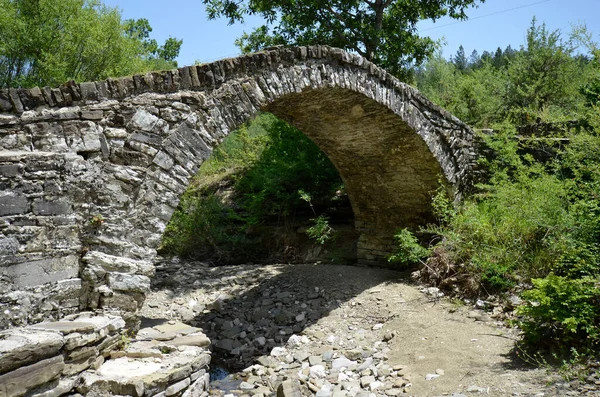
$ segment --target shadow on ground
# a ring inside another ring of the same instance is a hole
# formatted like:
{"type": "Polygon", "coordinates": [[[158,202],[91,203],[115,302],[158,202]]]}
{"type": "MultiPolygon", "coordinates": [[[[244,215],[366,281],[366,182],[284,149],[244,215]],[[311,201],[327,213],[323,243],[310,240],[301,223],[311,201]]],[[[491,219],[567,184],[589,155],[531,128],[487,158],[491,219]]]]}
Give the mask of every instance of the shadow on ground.
{"type": "MultiPolygon", "coordinates": [[[[188,324],[202,328],[212,341],[216,360],[233,370],[244,368],[253,363],[257,356],[268,355],[273,347],[282,345],[294,334],[303,334],[308,327],[325,317],[333,310],[356,297],[364,291],[385,283],[400,281],[407,282],[406,274],[387,269],[365,268],[322,264],[276,265],[269,266],[249,265],[212,267],[200,262],[188,262],[184,266],[177,263],[164,263],[157,266],[157,274],[153,280],[153,291],[162,290],[165,294],[165,298],[182,304],[172,304],[169,308],[188,324]],[[190,301],[198,301],[195,306],[190,305],[190,301]]],[[[386,320],[374,313],[366,322],[380,322],[386,320]]]]}

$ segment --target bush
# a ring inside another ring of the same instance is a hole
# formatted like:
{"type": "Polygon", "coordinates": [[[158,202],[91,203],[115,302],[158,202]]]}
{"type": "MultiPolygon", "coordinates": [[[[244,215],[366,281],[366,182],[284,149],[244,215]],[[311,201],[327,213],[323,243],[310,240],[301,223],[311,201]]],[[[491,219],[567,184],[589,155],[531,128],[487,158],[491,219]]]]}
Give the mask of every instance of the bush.
{"type": "Polygon", "coordinates": [[[407,266],[419,263],[430,255],[430,250],[422,247],[414,234],[405,228],[398,231],[394,236],[394,238],[398,246],[397,252],[391,255],[387,260],[392,263],[397,263],[404,266],[407,266]]]}
{"type": "Polygon", "coordinates": [[[523,316],[519,323],[524,333],[524,342],[535,346],[558,347],[565,351],[570,347],[576,346],[580,350],[584,348],[593,349],[598,347],[600,342],[600,279],[591,277],[572,279],[550,273],[547,277],[532,280],[533,286],[532,290],[525,291],[522,295],[527,302],[518,309],[517,313],[523,316]]]}
{"type": "Polygon", "coordinates": [[[439,248],[447,251],[452,262],[465,263],[467,271],[475,275],[481,282],[481,292],[495,292],[509,290],[517,281],[545,275],[561,257],[563,250],[563,236],[573,222],[566,208],[566,193],[561,183],[554,177],[545,175],[534,177],[522,176],[518,180],[500,182],[487,188],[482,199],[473,199],[465,202],[454,216],[450,218],[447,224],[427,229],[442,236],[443,240],[439,248]]]}

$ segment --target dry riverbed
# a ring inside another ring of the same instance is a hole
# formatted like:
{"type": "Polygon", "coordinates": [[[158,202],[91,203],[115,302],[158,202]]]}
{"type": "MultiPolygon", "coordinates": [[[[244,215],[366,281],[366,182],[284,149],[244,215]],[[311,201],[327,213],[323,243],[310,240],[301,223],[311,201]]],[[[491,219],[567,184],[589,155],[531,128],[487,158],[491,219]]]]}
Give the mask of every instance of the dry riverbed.
{"type": "Polygon", "coordinates": [[[222,366],[232,373],[222,381],[213,381],[211,395],[269,396],[278,389],[285,397],[299,393],[321,397],[416,396],[600,396],[592,378],[589,383],[568,383],[546,370],[528,367],[513,354],[517,331],[504,326],[487,312],[468,305],[457,305],[408,280],[405,274],[383,269],[316,264],[259,266],[255,265],[212,267],[201,262],[175,260],[159,263],[152,291],[143,309],[143,315],[149,319],[179,320],[202,329],[211,338],[213,345],[213,364],[222,366]]]}

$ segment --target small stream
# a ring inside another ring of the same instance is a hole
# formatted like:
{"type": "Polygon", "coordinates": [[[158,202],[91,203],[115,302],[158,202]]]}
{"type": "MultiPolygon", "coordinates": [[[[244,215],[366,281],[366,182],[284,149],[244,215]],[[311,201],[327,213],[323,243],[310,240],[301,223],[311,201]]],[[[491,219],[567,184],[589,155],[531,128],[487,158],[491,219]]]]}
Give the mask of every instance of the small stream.
{"type": "Polygon", "coordinates": [[[232,373],[226,368],[220,365],[215,363],[210,365],[210,383],[209,390],[218,390],[226,394],[230,393],[234,390],[239,390],[239,386],[242,381],[239,376],[239,373],[232,373]]]}

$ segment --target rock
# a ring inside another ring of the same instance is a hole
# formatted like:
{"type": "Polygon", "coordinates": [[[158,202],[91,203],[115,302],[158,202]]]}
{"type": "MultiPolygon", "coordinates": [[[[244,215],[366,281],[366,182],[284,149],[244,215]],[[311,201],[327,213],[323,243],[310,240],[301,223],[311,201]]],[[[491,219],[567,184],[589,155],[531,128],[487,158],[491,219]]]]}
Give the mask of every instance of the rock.
{"type": "Polygon", "coordinates": [[[339,371],[343,369],[344,368],[351,370],[355,369],[358,362],[350,360],[343,356],[333,360],[331,366],[332,364],[332,369],[339,371]]]}
{"type": "Polygon", "coordinates": [[[368,357],[356,370],[357,372],[361,372],[366,369],[373,365],[374,361],[372,357],[368,357]]]}
{"type": "Polygon", "coordinates": [[[286,355],[288,352],[286,348],[282,347],[275,347],[271,350],[270,355],[274,357],[278,357],[286,355]]]}
{"type": "Polygon", "coordinates": [[[308,359],[310,356],[310,354],[306,352],[302,351],[297,351],[293,353],[294,360],[295,360],[301,363],[308,359]]]}
{"type": "Polygon", "coordinates": [[[327,362],[331,362],[332,358],[333,360],[334,352],[331,350],[330,350],[323,353],[322,356],[323,361],[327,362]]]}
{"type": "Polygon", "coordinates": [[[441,376],[438,374],[426,374],[425,378],[428,382],[429,381],[436,379],[441,376]]]}
{"type": "Polygon", "coordinates": [[[231,352],[235,347],[234,346],[234,341],[230,339],[225,339],[221,340],[218,340],[214,342],[213,346],[217,349],[223,350],[227,352],[231,352]]]}
{"type": "Polygon", "coordinates": [[[298,382],[290,379],[289,379],[282,382],[277,389],[277,397],[302,397],[300,386],[298,382]]]}
{"type": "Polygon", "coordinates": [[[39,330],[40,331],[33,331],[21,329],[14,329],[0,332],[0,374],[49,357],[55,356],[65,343],[63,336],[58,333],[39,330]]]}
{"type": "Polygon", "coordinates": [[[58,377],[65,367],[64,357],[62,355],[51,358],[42,360],[30,365],[21,367],[5,374],[0,376],[0,391],[6,396],[20,396],[35,388],[44,384],[58,377]]]}
{"type": "Polygon", "coordinates": [[[298,346],[302,344],[302,338],[298,335],[291,335],[286,344],[288,346],[298,346]]]}
{"type": "Polygon", "coordinates": [[[467,388],[467,392],[472,393],[489,393],[489,388],[476,386],[477,385],[472,385],[467,388]]]}
{"type": "Polygon", "coordinates": [[[312,378],[325,378],[326,376],[326,371],[324,366],[322,365],[315,365],[310,367],[309,372],[309,376],[312,378]]]}
{"type": "Polygon", "coordinates": [[[208,347],[211,343],[210,339],[203,333],[199,332],[178,337],[175,338],[169,342],[170,345],[179,346],[185,345],[192,346],[204,347],[208,347]]]}
{"type": "Polygon", "coordinates": [[[186,378],[174,384],[173,384],[166,388],[165,392],[165,396],[169,397],[173,395],[175,395],[179,393],[185,389],[190,386],[191,382],[190,378],[186,378]]]}
{"type": "Polygon", "coordinates": [[[315,397],[330,397],[331,395],[331,387],[328,385],[324,385],[316,392],[315,397]]]}
{"type": "Polygon", "coordinates": [[[323,361],[321,356],[316,356],[312,355],[314,356],[309,356],[308,360],[310,365],[313,366],[319,364],[321,364],[323,361]]]}
{"type": "Polygon", "coordinates": [[[371,384],[372,383],[376,381],[376,380],[374,376],[364,376],[360,378],[360,383],[362,387],[366,388],[370,386],[371,384]]]}
{"type": "Polygon", "coordinates": [[[244,381],[239,384],[239,386],[240,390],[244,391],[253,390],[255,387],[256,386],[252,384],[244,381]]]}

